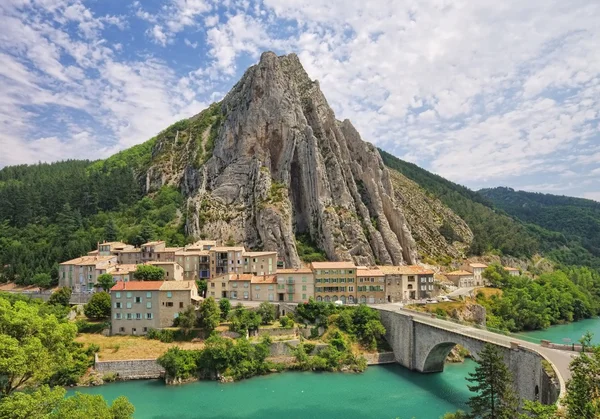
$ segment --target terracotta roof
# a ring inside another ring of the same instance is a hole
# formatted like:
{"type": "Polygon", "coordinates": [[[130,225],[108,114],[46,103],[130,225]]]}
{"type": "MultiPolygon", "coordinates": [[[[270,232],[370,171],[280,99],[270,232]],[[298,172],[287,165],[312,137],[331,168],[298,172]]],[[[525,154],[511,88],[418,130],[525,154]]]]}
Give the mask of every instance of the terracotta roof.
{"type": "Polygon", "coordinates": [[[220,252],[239,251],[245,251],[245,248],[243,247],[213,247],[209,250],[211,251],[220,252]]]}
{"type": "Polygon", "coordinates": [[[312,262],[312,265],[311,263],[313,269],[355,269],[356,267],[353,262],[344,261],[340,261],[338,262],[312,262]]]}
{"type": "Polygon", "coordinates": [[[105,245],[116,246],[114,245],[123,246],[127,246],[127,244],[123,242],[116,241],[113,241],[109,242],[99,243],[99,247],[101,245],[105,245]]]}
{"type": "Polygon", "coordinates": [[[148,242],[141,245],[144,246],[151,246],[160,244],[164,244],[166,242],[162,241],[150,241],[152,242],[148,242]]]}
{"type": "Polygon", "coordinates": [[[143,251],[139,248],[134,248],[132,249],[119,249],[118,252],[121,253],[140,253],[143,251]]]}
{"type": "Polygon", "coordinates": [[[519,271],[519,269],[511,267],[504,267],[505,270],[510,271],[519,271]]]}
{"type": "Polygon", "coordinates": [[[186,281],[164,281],[159,289],[162,291],[186,290],[197,289],[196,281],[191,280],[186,281]]]}
{"type": "Polygon", "coordinates": [[[271,283],[276,283],[277,279],[276,275],[266,275],[262,276],[254,276],[250,279],[252,284],[271,283]]]}
{"type": "Polygon", "coordinates": [[[304,273],[312,273],[312,270],[309,268],[289,268],[285,269],[277,269],[276,274],[285,274],[304,273]]]}
{"type": "Polygon", "coordinates": [[[372,269],[364,268],[366,269],[361,269],[357,270],[357,277],[366,277],[379,276],[383,276],[385,275],[383,271],[378,268],[370,268],[372,269]]]}
{"type": "Polygon", "coordinates": [[[63,262],[59,265],[95,265],[95,264],[112,260],[116,260],[116,256],[113,255],[109,256],[83,256],[78,258],[63,262]]]}
{"type": "Polygon", "coordinates": [[[163,285],[163,281],[133,281],[125,282],[119,281],[112,287],[110,291],[143,291],[160,290],[162,285],[163,285]]]}
{"type": "Polygon", "coordinates": [[[434,273],[433,271],[425,268],[418,265],[406,265],[398,266],[386,265],[377,267],[385,274],[415,275],[433,275],[434,273]]]}
{"type": "Polygon", "coordinates": [[[175,264],[178,262],[170,261],[149,261],[145,263],[151,265],[162,265],[175,264]]]}
{"type": "Polygon", "coordinates": [[[475,268],[487,268],[488,266],[488,265],[481,263],[469,263],[469,266],[475,268]]]}
{"type": "Polygon", "coordinates": [[[118,265],[114,265],[110,271],[108,271],[108,273],[113,274],[124,274],[135,271],[137,269],[137,265],[135,264],[116,264],[118,265]]]}
{"type": "Polygon", "coordinates": [[[183,249],[183,247],[165,247],[165,248],[161,250],[157,250],[155,253],[173,252],[175,252],[179,251],[183,249]]]}
{"type": "Polygon", "coordinates": [[[175,252],[176,257],[177,256],[208,256],[210,251],[206,250],[195,250],[186,249],[175,252]]]}
{"type": "Polygon", "coordinates": [[[253,276],[252,274],[229,274],[229,281],[251,281],[253,276]]]}
{"type": "Polygon", "coordinates": [[[275,251],[261,251],[259,252],[245,252],[244,251],[243,256],[253,257],[257,257],[271,255],[275,254],[276,256],[277,252],[275,251]]]}
{"type": "Polygon", "coordinates": [[[447,273],[446,273],[443,275],[450,276],[472,276],[473,274],[473,273],[463,270],[459,270],[447,273]]]}
{"type": "Polygon", "coordinates": [[[94,250],[89,252],[88,251],[87,255],[90,256],[98,255],[99,251],[100,250],[94,250]]]}

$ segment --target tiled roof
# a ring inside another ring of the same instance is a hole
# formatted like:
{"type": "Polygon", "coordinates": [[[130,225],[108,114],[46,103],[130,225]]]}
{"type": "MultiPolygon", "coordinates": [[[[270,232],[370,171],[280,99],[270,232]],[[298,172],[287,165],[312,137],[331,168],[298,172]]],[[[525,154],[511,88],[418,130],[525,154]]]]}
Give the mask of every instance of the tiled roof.
{"type": "Polygon", "coordinates": [[[418,265],[406,265],[398,266],[386,265],[377,267],[385,274],[415,275],[433,275],[434,273],[433,271],[425,268],[418,265]]]}
{"type": "Polygon", "coordinates": [[[197,288],[196,282],[192,280],[190,281],[164,281],[159,289],[162,291],[189,290],[197,288]]]}
{"type": "Polygon", "coordinates": [[[313,269],[355,269],[355,266],[353,262],[343,261],[339,261],[341,262],[312,262],[312,265],[311,263],[313,269]]]}
{"type": "Polygon", "coordinates": [[[162,285],[163,285],[163,281],[133,281],[125,282],[119,281],[112,287],[110,291],[145,291],[160,290],[162,285]]]}
{"type": "Polygon", "coordinates": [[[141,245],[143,246],[152,246],[165,243],[164,241],[152,241],[150,242],[148,242],[141,245]]]}
{"type": "Polygon", "coordinates": [[[510,271],[519,271],[519,269],[511,267],[504,267],[505,270],[510,271]]]}
{"type": "Polygon", "coordinates": [[[245,251],[245,248],[243,247],[213,247],[209,250],[212,251],[220,252],[239,251],[245,251]]]}
{"type": "Polygon", "coordinates": [[[378,268],[374,268],[370,269],[366,268],[367,269],[358,269],[357,272],[357,277],[366,277],[383,276],[385,275],[383,271],[378,268]]]}
{"type": "Polygon", "coordinates": [[[286,269],[277,269],[276,273],[279,274],[285,274],[304,273],[312,273],[312,270],[309,268],[288,268],[286,269]]]}
{"type": "Polygon", "coordinates": [[[148,261],[147,264],[152,265],[168,265],[177,263],[178,262],[170,261],[148,261]]]}
{"type": "Polygon", "coordinates": [[[229,281],[251,281],[253,276],[252,274],[229,274],[229,281]]]}
{"type": "Polygon", "coordinates": [[[176,252],[175,253],[176,256],[208,256],[210,251],[206,250],[194,250],[186,249],[184,250],[180,250],[176,252]]]}
{"type": "Polygon", "coordinates": [[[112,260],[116,260],[116,256],[84,256],[61,263],[60,265],[95,265],[95,264],[112,260]]]}
{"type": "Polygon", "coordinates": [[[262,251],[260,252],[245,252],[244,251],[243,256],[250,257],[257,257],[271,255],[278,253],[274,251],[262,251]]]}
{"type": "Polygon", "coordinates": [[[481,263],[469,263],[469,266],[473,268],[487,268],[488,266],[488,265],[481,263]]]}
{"type": "Polygon", "coordinates": [[[181,247],[166,247],[162,250],[157,251],[157,253],[162,252],[176,252],[184,249],[181,247]]]}
{"type": "Polygon", "coordinates": [[[472,276],[473,274],[473,273],[463,270],[459,270],[447,273],[446,273],[443,275],[450,276],[472,276]]]}
{"type": "Polygon", "coordinates": [[[277,281],[277,276],[275,275],[266,275],[262,276],[254,276],[250,279],[252,284],[271,283],[276,283],[277,281]]]}
{"type": "Polygon", "coordinates": [[[135,264],[118,264],[113,266],[111,270],[107,271],[111,274],[124,274],[135,271],[137,269],[137,265],[135,264]]]}

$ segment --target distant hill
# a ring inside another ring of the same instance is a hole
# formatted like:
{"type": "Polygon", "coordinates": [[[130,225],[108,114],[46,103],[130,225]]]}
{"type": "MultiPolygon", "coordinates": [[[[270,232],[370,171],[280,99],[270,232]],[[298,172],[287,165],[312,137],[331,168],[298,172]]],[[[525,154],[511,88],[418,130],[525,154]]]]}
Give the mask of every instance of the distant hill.
{"type": "Polygon", "coordinates": [[[565,196],[519,191],[504,187],[491,188],[478,191],[481,196],[493,203],[497,207],[525,222],[534,224],[544,228],[564,234],[568,241],[578,243],[595,257],[600,257],[600,203],[592,200],[565,196]]]}

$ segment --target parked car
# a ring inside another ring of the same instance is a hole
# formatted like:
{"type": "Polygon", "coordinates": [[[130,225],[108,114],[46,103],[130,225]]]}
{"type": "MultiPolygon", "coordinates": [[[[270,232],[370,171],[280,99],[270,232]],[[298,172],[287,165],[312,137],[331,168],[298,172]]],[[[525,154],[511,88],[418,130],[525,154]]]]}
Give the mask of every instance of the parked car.
{"type": "Polygon", "coordinates": [[[443,296],[439,298],[439,301],[445,302],[449,302],[452,300],[446,296],[443,296]]]}
{"type": "Polygon", "coordinates": [[[426,299],[426,304],[434,304],[438,303],[438,301],[434,299],[430,298],[428,299],[426,299]]]}

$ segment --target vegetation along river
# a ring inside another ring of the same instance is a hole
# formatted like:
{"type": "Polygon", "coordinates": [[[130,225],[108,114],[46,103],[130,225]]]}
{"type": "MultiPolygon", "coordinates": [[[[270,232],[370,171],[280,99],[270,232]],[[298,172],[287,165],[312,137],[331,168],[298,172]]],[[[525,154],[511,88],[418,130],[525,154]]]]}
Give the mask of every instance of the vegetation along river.
{"type": "MultiPolygon", "coordinates": [[[[470,396],[465,378],[475,365],[473,361],[468,360],[463,364],[447,364],[443,373],[426,375],[412,372],[398,365],[370,366],[364,374],[288,372],[253,378],[235,383],[224,384],[206,381],[177,386],[166,386],[159,380],[134,381],[110,384],[103,386],[77,389],[85,393],[100,394],[110,401],[121,395],[126,395],[136,408],[135,417],[144,419],[233,418],[341,418],[345,419],[364,418],[437,419],[446,412],[466,408],[466,402],[470,396]]],[[[575,323],[557,326],[526,334],[537,339],[549,339],[557,343],[569,337],[574,343],[588,330],[595,334],[594,341],[600,344],[600,319],[591,319],[575,323]]]]}

